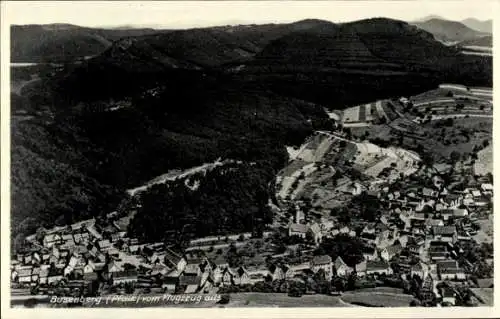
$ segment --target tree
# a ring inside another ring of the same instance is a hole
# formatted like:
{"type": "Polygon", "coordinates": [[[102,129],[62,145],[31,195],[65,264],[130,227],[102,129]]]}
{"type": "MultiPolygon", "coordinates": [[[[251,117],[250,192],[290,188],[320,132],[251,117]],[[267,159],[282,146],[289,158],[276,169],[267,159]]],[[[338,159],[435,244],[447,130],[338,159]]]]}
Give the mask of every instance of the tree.
{"type": "Polygon", "coordinates": [[[357,276],[354,270],[348,277],[346,285],[346,290],[354,290],[356,285],[357,277],[357,276]]]}
{"type": "Polygon", "coordinates": [[[459,152],[455,151],[452,151],[450,154],[450,158],[453,163],[457,162],[460,158],[461,157],[459,152]]]}
{"type": "Polygon", "coordinates": [[[131,294],[135,291],[134,284],[132,283],[127,282],[124,287],[126,295],[127,294],[131,294]]]}
{"type": "Polygon", "coordinates": [[[314,253],[317,255],[322,255],[326,254],[330,256],[334,260],[339,256],[351,267],[357,264],[363,260],[363,243],[359,238],[355,237],[351,237],[345,234],[340,234],[332,238],[326,238],[321,242],[319,246],[314,253]]]}
{"type": "Polygon", "coordinates": [[[336,291],[342,292],[346,290],[346,283],[345,279],[340,277],[337,277],[333,279],[333,286],[334,286],[336,291]]]}
{"type": "Polygon", "coordinates": [[[220,298],[220,300],[216,303],[221,304],[228,304],[230,300],[230,295],[228,294],[223,294],[220,298]]]}

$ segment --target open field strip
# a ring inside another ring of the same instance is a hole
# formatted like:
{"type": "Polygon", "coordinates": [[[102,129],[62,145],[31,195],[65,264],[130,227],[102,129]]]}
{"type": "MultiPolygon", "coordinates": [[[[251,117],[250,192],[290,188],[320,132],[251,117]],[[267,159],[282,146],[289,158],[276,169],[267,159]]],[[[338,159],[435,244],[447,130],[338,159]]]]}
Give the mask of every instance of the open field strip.
{"type": "Polygon", "coordinates": [[[361,106],[353,106],[355,107],[348,108],[344,110],[343,117],[343,122],[358,122],[359,120],[359,107],[361,106]]]}
{"type": "Polygon", "coordinates": [[[468,49],[481,51],[490,52],[494,49],[493,48],[488,46],[463,46],[464,49],[468,49]]]}
{"type": "Polygon", "coordinates": [[[432,100],[415,103],[413,105],[414,107],[418,107],[418,106],[434,104],[439,103],[453,103],[457,102],[453,99],[439,99],[435,100],[432,100]]]}
{"type": "Polygon", "coordinates": [[[487,173],[491,173],[493,168],[493,160],[492,147],[491,145],[478,152],[478,159],[475,163],[474,166],[474,170],[475,174],[482,175],[483,175],[487,173]]]}
{"type": "Polygon", "coordinates": [[[377,112],[378,112],[380,118],[385,117],[386,119],[390,119],[389,118],[385,112],[382,106],[382,101],[377,101],[375,104],[377,112]]]}
{"type": "Polygon", "coordinates": [[[470,55],[483,56],[493,56],[492,52],[482,52],[466,51],[461,51],[462,54],[470,55]]]}
{"type": "Polygon", "coordinates": [[[372,104],[367,104],[365,105],[366,109],[365,111],[366,117],[366,121],[373,121],[374,119],[374,117],[372,111],[372,104]]]}

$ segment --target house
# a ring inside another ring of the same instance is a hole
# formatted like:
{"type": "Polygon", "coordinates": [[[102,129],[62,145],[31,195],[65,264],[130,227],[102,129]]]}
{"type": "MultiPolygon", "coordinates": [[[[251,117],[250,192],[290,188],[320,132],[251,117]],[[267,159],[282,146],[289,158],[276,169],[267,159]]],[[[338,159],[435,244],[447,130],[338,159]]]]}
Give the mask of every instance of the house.
{"type": "Polygon", "coordinates": [[[183,271],[187,263],[186,259],[169,248],[168,247],[165,251],[165,265],[171,268],[174,268],[181,272],[183,271]]]}
{"type": "Polygon", "coordinates": [[[123,238],[124,236],[125,238],[126,232],[122,231],[121,231],[119,232],[118,232],[111,234],[111,241],[114,242],[115,242],[123,238]]]}
{"type": "Polygon", "coordinates": [[[434,226],[432,229],[433,236],[435,241],[442,241],[451,243],[455,243],[457,240],[457,231],[455,226],[434,226]]]}
{"type": "Polygon", "coordinates": [[[197,290],[201,293],[208,293],[212,292],[214,288],[214,284],[213,279],[211,276],[208,276],[205,280],[202,278],[199,289],[197,290]]]}
{"type": "Polygon", "coordinates": [[[430,188],[424,187],[421,191],[420,193],[424,198],[429,199],[436,198],[438,196],[438,192],[430,188]]]}
{"type": "Polygon", "coordinates": [[[314,257],[311,262],[311,270],[316,273],[317,272],[321,269],[323,269],[325,273],[325,276],[327,280],[331,280],[333,274],[332,273],[332,260],[330,256],[326,255],[323,255],[319,256],[314,256],[314,257]]]}
{"type": "Polygon", "coordinates": [[[228,263],[222,255],[219,255],[212,263],[212,270],[213,280],[215,284],[217,284],[221,282],[224,271],[229,267],[228,263]]]}
{"type": "Polygon", "coordinates": [[[301,238],[305,238],[307,233],[308,229],[307,225],[303,224],[298,224],[292,223],[289,227],[289,233],[288,231],[289,236],[297,236],[301,238]]]}
{"type": "Polygon", "coordinates": [[[415,275],[421,278],[421,279],[425,278],[425,274],[424,268],[420,262],[412,266],[411,267],[410,273],[411,277],[415,276],[415,275]]]}
{"type": "Polygon", "coordinates": [[[39,277],[38,282],[39,280],[39,284],[48,284],[48,280],[49,270],[48,268],[41,268],[40,270],[39,277]]]}
{"type": "Polygon", "coordinates": [[[62,272],[58,271],[50,272],[50,270],[47,279],[47,284],[52,285],[50,284],[55,284],[61,281],[64,277],[62,272]]]}
{"type": "Polygon", "coordinates": [[[361,263],[356,264],[354,268],[358,277],[362,277],[366,276],[367,265],[367,261],[366,259],[360,262],[361,263]]]}
{"type": "Polygon", "coordinates": [[[196,263],[187,263],[185,267],[184,268],[183,274],[185,275],[200,276],[201,276],[202,272],[202,271],[199,264],[195,262],[196,263]]]}
{"type": "Polygon", "coordinates": [[[420,298],[424,303],[427,302],[431,302],[435,298],[434,289],[434,281],[430,274],[428,274],[423,281],[422,286],[420,290],[420,298]]]}
{"type": "Polygon", "coordinates": [[[201,281],[201,277],[199,276],[182,276],[180,277],[179,278],[179,284],[180,288],[183,293],[188,294],[196,293],[200,286],[201,281]]]}
{"type": "Polygon", "coordinates": [[[340,256],[338,256],[334,263],[335,273],[336,271],[337,276],[341,277],[345,277],[352,273],[353,269],[346,264],[340,256]]]}
{"type": "MultiPolygon", "coordinates": [[[[245,285],[250,284],[250,276],[248,272],[245,267],[241,266],[240,268],[239,266],[235,273],[235,276],[233,276],[233,281],[235,285],[245,285]]],[[[262,274],[257,272],[253,275],[262,275],[262,274]]]]}
{"type": "Polygon", "coordinates": [[[178,284],[179,280],[179,276],[175,277],[167,276],[163,278],[162,287],[163,288],[165,292],[172,293],[174,293],[178,284]]]}
{"type": "Polygon", "coordinates": [[[56,233],[57,234],[48,234],[43,237],[43,243],[44,247],[49,247],[47,248],[53,247],[53,246],[62,244],[63,242],[62,236],[56,233]]]}
{"type": "Polygon", "coordinates": [[[483,192],[484,193],[489,194],[493,194],[494,187],[493,186],[491,183],[482,183],[480,187],[483,192]]]}
{"type": "Polygon", "coordinates": [[[37,263],[41,263],[42,261],[42,256],[38,251],[34,251],[32,254],[32,258],[33,262],[37,263]]]}
{"type": "Polygon", "coordinates": [[[456,292],[451,287],[445,286],[440,289],[440,293],[442,298],[442,303],[448,303],[452,305],[455,305],[456,303],[456,292]]]}
{"type": "Polygon", "coordinates": [[[124,270],[122,266],[117,263],[116,263],[112,261],[108,264],[107,265],[107,272],[110,274],[118,273],[123,271],[124,270]]]}
{"type": "Polygon", "coordinates": [[[315,223],[311,225],[308,230],[308,233],[311,237],[317,246],[318,245],[321,243],[322,239],[321,227],[316,223],[315,223]]]}
{"type": "Polygon", "coordinates": [[[157,263],[153,265],[152,266],[150,270],[150,275],[152,276],[156,276],[160,275],[162,276],[166,274],[167,274],[170,269],[165,265],[162,263],[157,263]]]}
{"type": "Polygon", "coordinates": [[[111,278],[114,286],[115,285],[116,285],[128,283],[133,283],[138,281],[138,274],[137,270],[133,269],[130,270],[122,271],[115,272],[111,274],[111,278]]]}
{"type": "Polygon", "coordinates": [[[222,280],[221,284],[224,286],[230,286],[235,284],[235,281],[233,280],[236,276],[236,273],[231,268],[227,267],[224,271],[222,276],[222,280]]]}
{"type": "Polygon", "coordinates": [[[458,218],[460,218],[467,217],[469,214],[468,210],[465,208],[456,208],[454,209],[453,210],[453,217],[458,218]]]}
{"type": "Polygon", "coordinates": [[[466,274],[463,268],[459,267],[457,261],[448,259],[449,260],[438,261],[437,263],[437,267],[441,280],[466,280],[466,274]]]}
{"type": "Polygon", "coordinates": [[[278,266],[274,265],[272,265],[269,269],[269,274],[271,277],[273,281],[280,280],[284,280],[285,278],[285,274],[282,268],[278,266]]]}
{"type": "Polygon", "coordinates": [[[371,248],[367,247],[363,252],[364,259],[367,260],[374,260],[378,259],[378,254],[379,256],[377,249],[373,248],[371,248]]]}
{"type": "Polygon", "coordinates": [[[474,199],[475,198],[480,198],[482,196],[481,192],[477,189],[473,189],[472,188],[471,193],[474,199]]]}
{"type": "Polygon", "coordinates": [[[112,243],[110,241],[106,239],[107,240],[102,240],[97,242],[98,247],[101,251],[105,251],[112,247],[112,243]]]}
{"type": "Polygon", "coordinates": [[[390,261],[393,257],[398,255],[403,249],[403,248],[400,244],[396,244],[385,248],[382,250],[380,255],[382,259],[386,261],[390,261]]]}
{"type": "Polygon", "coordinates": [[[390,266],[387,262],[383,261],[367,261],[366,268],[366,273],[367,275],[378,274],[384,274],[388,275],[392,274],[392,270],[390,266]]]}
{"type": "Polygon", "coordinates": [[[436,227],[436,226],[440,227],[444,226],[444,221],[441,219],[427,219],[426,222],[427,229],[432,229],[432,227],[436,227]]]}
{"type": "Polygon", "coordinates": [[[31,277],[33,269],[33,267],[31,266],[24,266],[17,269],[17,281],[21,284],[29,284],[31,281],[31,277]]]}
{"type": "MultiPolygon", "coordinates": [[[[447,245],[437,245],[434,243],[441,243],[439,242],[431,242],[430,246],[428,250],[428,254],[432,262],[433,261],[444,260],[448,258],[449,254],[447,245]]],[[[441,242],[445,244],[447,243],[443,242],[441,242]]]]}

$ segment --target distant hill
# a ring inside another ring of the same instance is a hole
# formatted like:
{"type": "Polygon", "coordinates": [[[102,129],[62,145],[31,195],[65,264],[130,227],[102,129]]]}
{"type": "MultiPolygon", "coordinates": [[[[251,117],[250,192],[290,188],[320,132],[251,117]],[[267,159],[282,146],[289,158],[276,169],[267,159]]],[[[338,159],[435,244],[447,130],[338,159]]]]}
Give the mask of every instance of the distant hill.
{"type": "Polygon", "coordinates": [[[26,62],[30,63],[45,62],[56,62],[71,61],[75,59],[98,55],[110,46],[112,42],[124,37],[156,33],[161,32],[153,29],[98,29],[82,27],[68,24],[52,24],[48,25],[13,25],[11,28],[11,62],[26,62]]]}
{"type": "Polygon", "coordinates": [[[491,36],[485,36],[480,38],[469,40],[463,41],[458,44],[461,46],[474,46],[491,47],[489,48],[493,47],[493,36],[489,35],[491,36]]]}
{"type": "Polygon", "coordinates": [[[487,35],[486,33],[477,31],[470,28],[460,22],[446,20],[440,19],[431,19],[424,22],[418,22],[413,24],[424,30],[429,32],[435,36],[436,40],[444,42],[459,42],[463,41],[476,39],[487,35]]]}
{"type": "Polygon", "coordinates": [[[493,21],[491,20],[486,20],[482,21],[477,19],[471,18],[467,18],[469,19],[462,20],[461,23],[472,29],[480,32],[489,33],[491,34],[493,31],[493,21]]]}

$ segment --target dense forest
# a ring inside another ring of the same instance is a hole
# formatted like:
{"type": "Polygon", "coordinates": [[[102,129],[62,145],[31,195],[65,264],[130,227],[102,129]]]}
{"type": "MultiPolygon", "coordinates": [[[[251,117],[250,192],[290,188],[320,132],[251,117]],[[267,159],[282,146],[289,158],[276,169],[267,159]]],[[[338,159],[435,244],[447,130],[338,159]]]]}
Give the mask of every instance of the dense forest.
{"type": "Polygon", "coordinates": [[[271,181],[274,177],[274,169],[262,163],[252,164],[244,163],[224,166],[207,172],[205,176],[196,176],[189,181],[199,186],[194,190],[186,186],[185,180],[179,180],[171,183],[156,185],[141,195],[141,206],[128,227],[130,235],[145,241],[154,241],[171,240],[179,244],[191,238],[217,234],[221,235],[242,232],[249,232],[258,233],[263,231],[264,227],[272,221],[272,214],[268,204],[268,199],[274,197],[271,181]]]}

